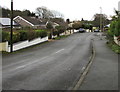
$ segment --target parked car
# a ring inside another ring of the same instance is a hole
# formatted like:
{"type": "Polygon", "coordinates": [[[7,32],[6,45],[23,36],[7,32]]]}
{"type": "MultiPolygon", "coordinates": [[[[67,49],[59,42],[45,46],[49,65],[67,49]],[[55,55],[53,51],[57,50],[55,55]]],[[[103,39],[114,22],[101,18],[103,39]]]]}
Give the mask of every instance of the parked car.
{"type": "Polygon", "coordinates": [[[80,32],[82,33],[86,31],[85,30],[84,28],[80,28],[79,31],[80,32]]]}
{"type": "Polygon", "coordinates": [[[95,30],[93,31],[95,32],[99,32],[99,30],[97,29],[95,30]]]}

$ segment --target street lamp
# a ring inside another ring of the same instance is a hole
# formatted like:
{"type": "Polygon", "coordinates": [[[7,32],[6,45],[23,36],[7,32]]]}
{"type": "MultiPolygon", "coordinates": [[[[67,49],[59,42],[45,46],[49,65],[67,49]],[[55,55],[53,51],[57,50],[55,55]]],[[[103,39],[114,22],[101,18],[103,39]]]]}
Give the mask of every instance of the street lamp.
{"type": "Polygon", "coordinates": [[[13,52],[13,0],[11,0],[11,27],[10,40],[10,52],[13,52]]]}

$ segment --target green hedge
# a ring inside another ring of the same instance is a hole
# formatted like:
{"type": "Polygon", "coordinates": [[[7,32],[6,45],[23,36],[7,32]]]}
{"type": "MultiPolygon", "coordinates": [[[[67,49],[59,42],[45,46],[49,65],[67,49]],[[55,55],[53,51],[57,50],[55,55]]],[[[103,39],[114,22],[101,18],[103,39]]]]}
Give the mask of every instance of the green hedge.
{"type": "Polygon", "coordinates": [[[112,21],[110,27],[110,35],[111,33],[113,37],[114,34],[116,36],[120,36],[120,19],[118,20],[112,21]]]}
{"type": "Polygon", "coordinates": [[[28,33],[28,39],[29,41],[34,39],[38,37],[36,37],[36,32],[32,30],[31,29],[28,33]]]}
{"type": "MultiPolygon", "coordinates": [[[[13,43],[19,42],[20,40],[20,36],[19,32],[13,32],[13,36],[12,40],[13,38],[13,43]]],[[[9,32],[9,34],[10,34],[10,33],[9,32]]],[[[10,40],[9,41],[10,43],[10,40]]]]}
{"type": "Polygon", "coordinates": [[[120,18],[116,23],[115,27],[115,31],[114,32],[115,36],[120,36],[120,18]]]}
{"type": "Polygon", "coordinates": [[[28,39],[28,32],[24,30],[20,30],[19,32],[20,36],[20,41],[24,41],[28,39]]]}
{"type": "MultiPolygon", "coordinates": [[[[13,43],[20,42],[18,41],[32,40],[36,38],[41,37],[42,38],[47,36],[47,31],[43,30],[34,30],[36,31],[32,30],[21,30],[13,32],[13,43]]],[[[6,31],[2,31],[1,33],[0,31],[0,35],[2,35],[2,42],[8,41],[10,44],[10,32],[6,31]]]]}
{"type": "Polygon", "coordinates": [[[43,38],[47,36],[47,31],[43,30],[35,30],[36,34],[36,37],[40,37],[43,38]]]}
{"type": "Polygon", "coordinates": [[[4,31],[0,32],[0,33],[2,36],[2,42],[9,41],[10,37],[10,36],[9,32],[4,31]]]}

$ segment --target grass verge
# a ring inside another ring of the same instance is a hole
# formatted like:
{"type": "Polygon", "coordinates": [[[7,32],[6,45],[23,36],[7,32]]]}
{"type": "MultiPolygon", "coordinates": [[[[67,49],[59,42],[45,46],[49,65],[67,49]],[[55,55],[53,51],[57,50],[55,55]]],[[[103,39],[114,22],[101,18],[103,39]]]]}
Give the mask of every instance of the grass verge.
{"type": "Polygon", "coordinates": [[[70,35],[64,35],[54,38],[54,40],[60,40],[60,39],[68,37],[70,35]]]}
{"type": "Polygon", "coordinates": [[[110,42],[107,42],[108,47],[110,47],[115,53],[120,54],[120,46],[118,45],[113,41],[108,41],[110,42]]]}

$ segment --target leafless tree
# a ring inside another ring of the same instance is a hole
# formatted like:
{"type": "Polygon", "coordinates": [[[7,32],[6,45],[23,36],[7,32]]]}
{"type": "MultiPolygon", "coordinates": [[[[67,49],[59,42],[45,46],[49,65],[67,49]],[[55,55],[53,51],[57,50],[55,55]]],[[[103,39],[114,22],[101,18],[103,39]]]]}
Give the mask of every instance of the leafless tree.
{"type": "Polygon", "coordinates": [[[39,7],[36,9],[36,13],[39,14],[40,17],[43,18],[50,18],[54,17],[53,13],[48,9],[46,7],[42,6],[43,7],[39,7]]]}
{"type": "Polygon", "coordinates": [[[43,6],[41,7],[36,8],[36,13],[40,16],[38,17],[45,18],[63,18],[64,17],[62,13],[59,12],[54,10],[50,10],[46,7],[43,6]]]}

